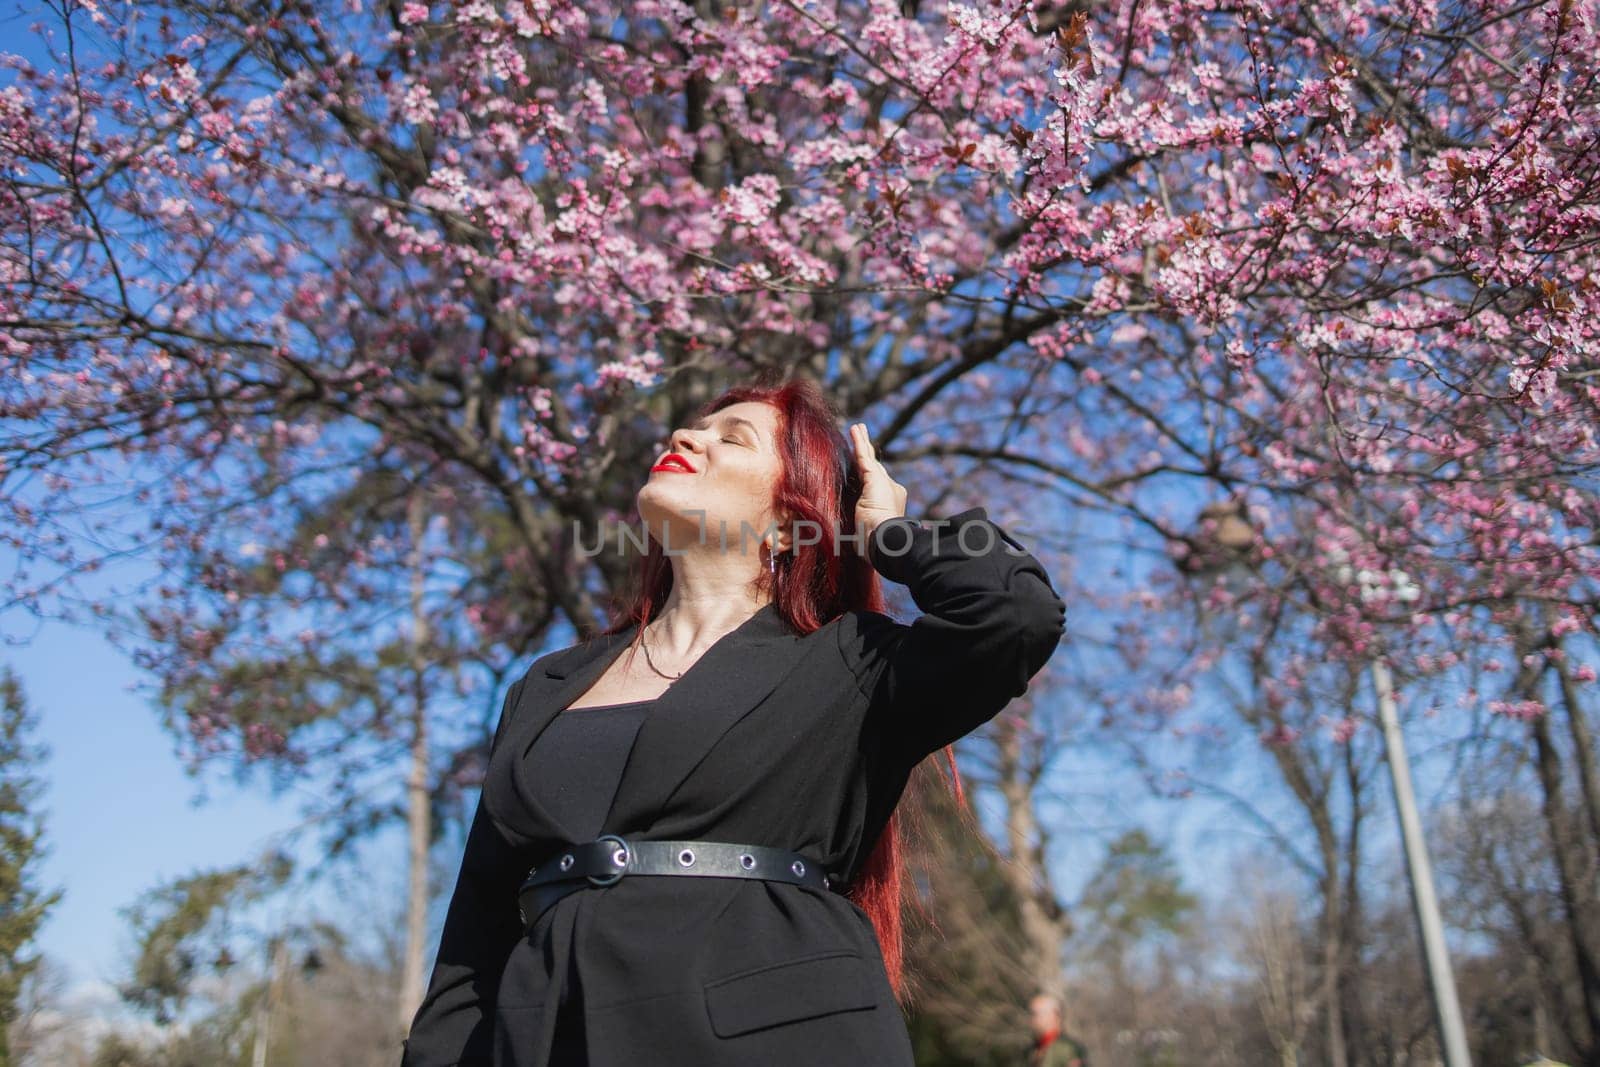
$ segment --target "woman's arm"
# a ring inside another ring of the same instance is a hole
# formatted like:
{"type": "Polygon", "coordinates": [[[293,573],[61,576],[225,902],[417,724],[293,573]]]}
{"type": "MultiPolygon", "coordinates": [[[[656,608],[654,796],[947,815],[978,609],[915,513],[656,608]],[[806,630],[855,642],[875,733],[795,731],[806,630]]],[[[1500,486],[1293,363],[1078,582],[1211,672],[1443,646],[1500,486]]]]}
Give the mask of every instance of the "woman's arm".
{"type": "MultiPolygon", "coordinates": [[[[425,997],[413,1020],[404,1046],[401,1067],[487,1067],[491,1062],[496,994],[503,967],[523,930],[518,913],[516,892],[524,874],[519,860],[490,821],[480,795],[465,845],[459,873],[443,926],[436,961],[425,997]]],[[[522,687],[521,680],[508,693],[490,750],[494,754],[522,687]]]]}
{"type": "Polygon", "coordinates": [[[847,658],[871,704],[868,721],[885,742],[914,762],[980,727],[1024,691],[1057,648],[1064,630],[1065,607],[1039,561],[987,517],[984,507],[974,507],[943,520],[916,521],[902,515],[879,522],[868,538],[868,558],[883,577],[906,586],[922,614],[908,626],[879,613],[857,613],[854,627],[840,630],[847,658]]]}

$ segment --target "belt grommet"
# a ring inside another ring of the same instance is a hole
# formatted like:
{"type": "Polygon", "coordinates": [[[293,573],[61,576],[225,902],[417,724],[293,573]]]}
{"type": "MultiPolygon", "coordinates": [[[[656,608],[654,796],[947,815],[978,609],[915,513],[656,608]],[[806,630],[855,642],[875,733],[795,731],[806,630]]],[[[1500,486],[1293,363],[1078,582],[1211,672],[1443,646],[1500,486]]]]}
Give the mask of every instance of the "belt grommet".
{"type": "Polygon", "coordinates": [[[739,856],[739,861],[742,867],[746,870],[753,870],[756,865],[756,860],[754,856],[748,853],[744,853],[739,856]]]}
{"type": "Polygon", "coordinates": [[[805,866],[803,862],[798,859],[791,864],[791,869],[796,876],[803,876],[805,872],[805,866]]]}
{"type": "Polygon", "coordinates": [[[563,855],[560,860],[559,866],[562,871],[570,870],[575,861],[573,855],[569,853],[563,855]]]}
{"type": "Polygon", "coordinates": [[[686,868],[692,866],[695,861],[695,856],[692,850],[687,848],[680,851],[677,858],[680,865],[686,868]]]}

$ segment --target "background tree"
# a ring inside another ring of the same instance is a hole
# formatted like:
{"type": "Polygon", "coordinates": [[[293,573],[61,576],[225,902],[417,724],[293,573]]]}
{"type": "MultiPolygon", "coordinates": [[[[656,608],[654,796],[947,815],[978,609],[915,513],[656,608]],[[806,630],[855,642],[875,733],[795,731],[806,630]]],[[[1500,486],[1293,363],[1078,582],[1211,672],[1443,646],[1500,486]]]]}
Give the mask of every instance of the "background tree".
{"type": "Polygon", "coordinates": [[[187,1005],[200,979],[226,974],[237,962],[238,946],[229,943],[243,914],[287,882],[292,873],[292,863],[283,855],[268,855],[260,863],[199,872],[154,889],[124,912],[135,939],[136,952],[129,979],[119,989],[126,1002],[150,1015],[159,1025],[174,1022],[187,1005]]]}
{"type": "Polygon", "coordinates": [[[8,1049],[13,1067],[30,1067],[35,1064],[71,1063],[86,1057],[77,1020],[67,1008],[66,994],[69,988],[69,975],[61,963],[42,953],[21,985],[14,1018],[8,1030],[8,1049]]]}
{"type": "Polygon", "coordinates": [[[1263,866],[1249,872],[1254,885],[1241,898],[1241,906],[1228,916],[1231,935],[1238,939],[1237,956],[1250,964],[1257,987],[1254,999],[1259,1009],[1262,1028],[1276,1063],[1284,1067],[1297,1067],[1308,1054],[1312,1027],[1320,1012],[1315,982],[1318,975],[1315,952],[1310,952],[1299,893],[1286,890],[1282,880],[1265,876],[1271,868],[1263,866]]]}
{"type": "Polygon", "coordinates": [[[200,872],[157,887],[126,912],[137,948],[121,996],[159,1026],[155,1039],[114,1029],[94,1052],[95,1061],[177,1066],[183,1064],[292,1065],[319,1062],[359,1065],[392,1063],[398,1055],[401,1029],[391,1010],[398,990],[405,937],[393,934],[381,944],[388,957],[355,947],[346,932],[316,917],[300,918],[285,910],[281,892],[294,875],[283,856],[268,854],[257,863],[200,872]]]}
{"type": "Polygon", "coordinates": [[[1109,1055],[1113,1041],[1120,1039],[1136,1065],[1179,1063],[1180,1045],[1188,1045],[1197,1035],[1184,1032],[1182,999],[1169,995],[1180,986],[1177,975],[1205,969],[1207,952],[1197,958],[1183,943],[1199,901],[1186,891],[1164,848],[1142,829],[1126,831],[1110,843],[1098,867],[1091,874],[1076,905],[1078,932],[1068,951],[1076,978],[1073,1017],[1084,1032],[1109,1055]]]}
{"type": "Polygon", "coordinates": [[[1078,950],[1105,961],[1118,995],[1124,993],[1133,951],[1142,943],[1182,932],[1198,901],[1183,888],[1169,856],[1144,830],[1130,830],[1112,842],[1100,866],[1090,878],[1077,907],[1083,917],[1078,950]]]}
{"type": "Polygon", "coordinates": [[[1478,1029],[1488,1044],[1488,1055],[1504,1059],[1548,1056],[1559,1061],[1582,1062],[1589,1040],[1570,927],[1562,897],[1561,878],[1547,834],[1550,826],[1537,795],[1517,780],[1530,774],[1524,752],[1507,737],[1488,739],[1467,765],[1484,787],[1438,816],[1439,867],[1469,931],[1486,946],[1464,973],[1483,1018],[1478,1029]]]}
{"type": "Polygon", "coordinates": [[[22,1016],[23,993],[41,963],[32,945],[41,925],[61,895],[59,890],[47,890],[39,885],[39,866],[45,852],[43,816],[39,806],[43,785],[40,775],[47,751],[31,739],[37,724],[18,679],[9,666],[0,665],[0,1067],[12,1067],[11,1029],[22,1016]]]}

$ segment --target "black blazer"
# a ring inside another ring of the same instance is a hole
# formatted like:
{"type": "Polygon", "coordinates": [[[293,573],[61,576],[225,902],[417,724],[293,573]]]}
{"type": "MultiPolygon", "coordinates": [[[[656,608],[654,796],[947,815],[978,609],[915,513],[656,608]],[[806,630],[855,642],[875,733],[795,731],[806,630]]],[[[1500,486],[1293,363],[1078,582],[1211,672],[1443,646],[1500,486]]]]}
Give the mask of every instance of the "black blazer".
{"type": "MultiPolygon", "coordinates": [[[[426,996],[412,1023],[401,1067],[545,1067],[570,954],[576,956],[592,1067],[749,1067],[912,1067],[911,1046],[868,915],[839,892],[752,879],[633,877],[569,894],[544,913],[524,937],[515,893],[526,872],[573,840],[539,802],[522,757],[541,731],[622,653],[631,633],[605,635],[540,657],[507,694],[426,996]]],[[[882,576],[907,586],[923,614],[907,625],[875,612],[849,611],[808,635],[793,632],[770,603],[710,647],[662,696],[641,726],[602,830],[636,840],[697,839],[768,845],[817,858],[836,886],[857,877],[917,762],[986,722],[1021,693],[1059,645],[1066,610],[1040,563],[975,507],[940,522],[899,517],[880,524],[869,541],[869,559],[882,576]]]]}

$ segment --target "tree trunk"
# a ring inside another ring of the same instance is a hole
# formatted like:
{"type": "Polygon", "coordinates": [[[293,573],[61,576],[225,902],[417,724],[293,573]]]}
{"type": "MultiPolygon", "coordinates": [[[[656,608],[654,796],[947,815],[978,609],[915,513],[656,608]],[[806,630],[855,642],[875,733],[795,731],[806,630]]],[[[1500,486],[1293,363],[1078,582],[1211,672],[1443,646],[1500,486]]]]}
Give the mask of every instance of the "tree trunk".
{"type": "Polygon", "coordinates": [[[1341,875],[1341,845],[1331,806],[1329,785],[1287,745],[1274,749],[1273,756],[1285,783],[1303,808],[1316,836],[1319,863],[1318,886],[1320,899],[1319,934],[1321,942],[1321,1000],[1324,1011],[1325,1039],[1328,1067],[1348,1067],[1343,1010],[1343,964],[1347,954],[1344,941],[1345,909],[1341,875]]]}
{"type": "Polygon", "coordinates": [[[1345,959],[1347,954],[1344,936],[1345,910],[1340,884],[1337,855],[1330,851],[1324,858],[1325,867],[1321,891],[1323,899],[1322,930],[1322,1001],[1324,1006],[1327,1053],[1330,1067],[1347,1067],[1348,1061],[1343,1013],[1343,994],[1345,983],[1342,979],[1345,959]]]}
{"type": "Polygon", "coordinates": [[[425,650],[428,637],[423,601],[424,577],[422,543],[426,530],[425,496],[421,491],[414,491],[408,503],[411,544],[412,667],[414,678],[414,700],[411,719],[410,770],[408,780],[408,891],[406,935],[398,1009],[402,1034],[407,1032],[424,995],[424,964],[427,910],[429,898],[427,855],[432,832],[429,790],[429,742],[426,717],[425,650]]]}
{"type": "Polygon", "coordinates": [[[1050,879],[1045,868],[1032,806],[1034,786],[1020,759],[1021,740],[1017,730],[1002,722],[996,733],[999,786],[1006,805],[1005,829],[1009,862],[1002,867],[1017,896],[1021,928],[1030,948],[1031,959],[1022,961],[1038,990],[1063,995],[1061,955],[1067,931],[1064,922],[1056,917],[1050,879]]]}
{"type": "Polygon", "coordinates": [[[1595,848],[1600,846],[1600,774],[1597,770],[1594,752],[1594,742],[1577,689],[1570,674],[1567,661],[1563,660],[1555,666],[1560,685],[1570,734],[1573,740],[1574,750],[1591,848],[1591,858],[1595,848]]]}
{"type": "Polygon", "coordinates": [[[1350,806],[1349,823],[1343,851],[1344,877],[1344,893],[1341,920],[1341,953],[1338,963],[1338,995],[1342,1039],[1337,1046],[1337,1058],[1330,1062],[1345,1067],[1353,1056],[1360,1063],[1363,1039],[1367,1033],[1361,999],[1361,950],[1366,936],[1361,879],[1361,847],[1364,814],[1364,784],[1358,756],[1353,741],[1346,744],[1343,754],[1346,785],[1350,806]]]}
{"type": "Polygon", "coordinates": [[[1593,950],[1593,932],[1589,927],[1595,909],[1581,887],[1583,865],[1576,854],[1562,787],[1559,756],[1551,738],[1548,713],[1535,719],[1531,725],[1537,756],[1536,766],[1543,794],[1542,806],[1558,875],[1560,900],[1566,918],[1579,980],[1580,1001],[1588,1032],[1587,1046],[1583,1060],[1586,1067],[1600,1067],[1600,969],[1593,950]]]}
{"type": "Polygon", "coordinates": [[[272,1022],[277,1010],[281,987],[287,967],[287,942],[280,938],[273,941],[269,956],[269,971],[267,985],[257,1006],[256,1023],[252,1051],[252,1067],[266,1067],[271,1038],[272,1022]]]}

